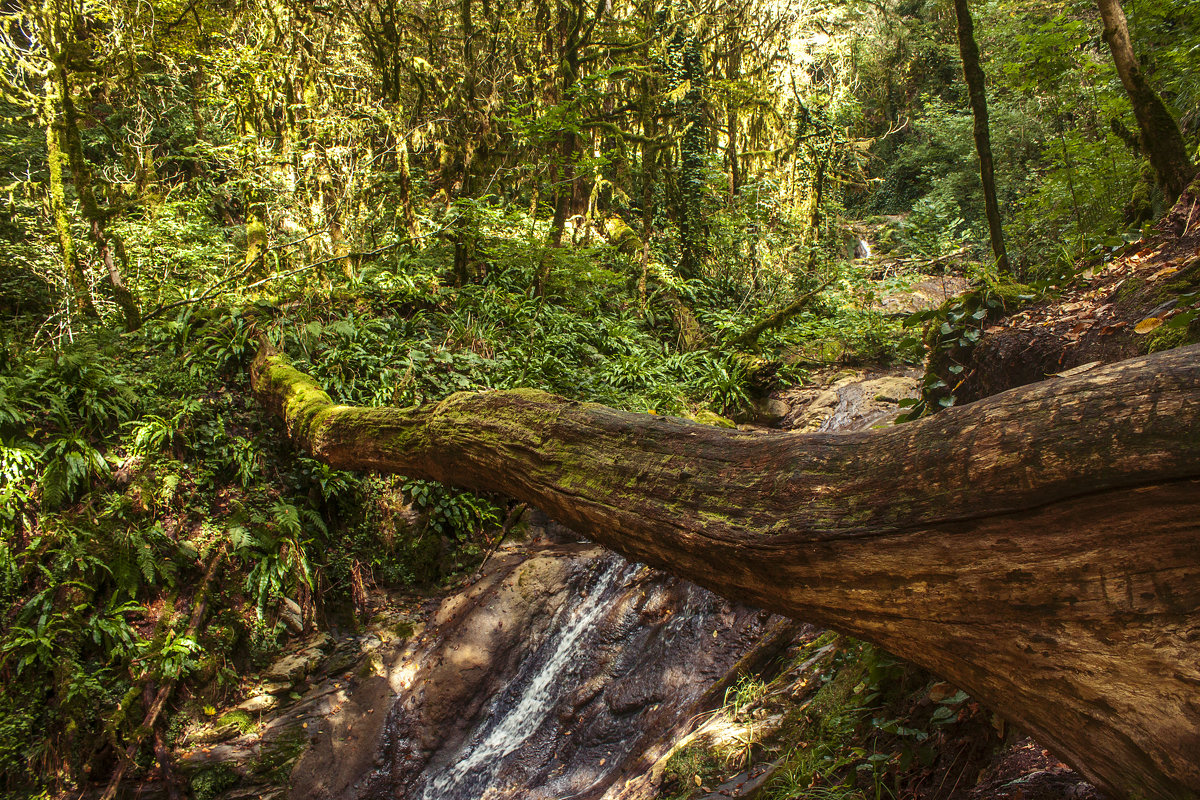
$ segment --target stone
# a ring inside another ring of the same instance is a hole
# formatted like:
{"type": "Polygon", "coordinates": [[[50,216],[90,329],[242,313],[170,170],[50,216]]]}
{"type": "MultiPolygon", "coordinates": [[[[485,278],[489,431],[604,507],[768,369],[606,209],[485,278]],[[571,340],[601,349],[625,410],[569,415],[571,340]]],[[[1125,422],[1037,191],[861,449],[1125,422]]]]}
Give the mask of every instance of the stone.
{"type": "Polygon", "coordinates": [[[259,694],[245,700],[235,708],[252,713],[258,713],[271,708],[278,704],[278,700],[273,694],[259,694]]]}
{"type": "Polygon", "coordinates": [[[302,679],[315,669],[324,657],[324,653],[317,647],[310,646],[299,652],[285,655],[270,666],[264,674],[267,678],[276,681],[296,682],[302,679]]]}
{"type": "Polygon", "coordinates": [[[302,610],[299,604],[290,598],[284,598],[280,614],[280,619],[284,624],[292,633],[297,634],[301,633],[304,629],[303,616],[302,610]]]}

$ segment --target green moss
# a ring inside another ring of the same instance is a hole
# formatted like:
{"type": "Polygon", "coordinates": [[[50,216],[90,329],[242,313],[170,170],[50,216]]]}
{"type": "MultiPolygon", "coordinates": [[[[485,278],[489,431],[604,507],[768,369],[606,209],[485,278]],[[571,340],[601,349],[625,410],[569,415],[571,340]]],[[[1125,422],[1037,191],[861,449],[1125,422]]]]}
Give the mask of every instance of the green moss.
{"type": "Polygon", "coordinates": [[[1126,280],[1116,292],[1113,298],[1118,302],[1132,298],[1145,286],[1145,281],[1140,278],[1131,278],[1126,280]]]}
{"type": "MultiPolygon", "coordinates": [[[[763,796],[769,800],[783,800],[814,786],[821,786],[823,795],[831,797],[857,797],[861,794],[853,786],[853,770],[847,769],[862,755],[856,746],[858,732],[868,721],[871,712],[864,707],[863,696],[868,685],[872,683],[871,671],[878,652],[871,646],[850,641],[825,667],[826,681],[809,703],[787,714],[780,737],[792,745],[775,777],[766,785],[763,796]]],[[[797,657],[797,661],[805,660],[818,649],[838,640],[837,634],[826,634],[811,642],[797,657]]]]}
{"type": "Polygon", "coordinates": [[[236,785],[240,780],[238,774],[227,765],[222,764],[215,766],[201,769],[192,776],[189,782],[190,795],[193,800],[212,800],[228,789],[236,785]]]}
{"type": "Polygon", "coordinates": [[[704,785],[711,789],[719,780],[723,767],[721,760],[710,748],[698,742],[694,742],[676,750],[668,759],[663,772],[663,789],[659,796],[663,800],[685,800],[692,797],[700,791],[700,786],[704,785]]]}
{"type": "Polygon", "coordinates": [[[1154,331],[1145,338],[1143,345],[1146,353],[1155,353],[1194,343],[1200,339],[1197,330],[1198,326],[1188,326],[1172,328],[1163,326],[1154,331]]]}
{"type": "Polygon", "coordinates": [[[307,741],[304,729],[297,725],[271,741],[263,743],[259,756],[251,765],[251,769],[254,774],[273,783],[282,783],[287,780],[295,761],[307,747],[307,741]]]}
{"type": "Polygon", "coordinates": [[[256,728],[256,722],[252,715],[247,711],[240,709],[234,709],[221,716],[215,723],[215,727],[220,728],[231,724],[236,725],[239,731],[244,734],[256,728]]]}
{"type": "Polygon", "coordinates": [[[701,410],[692,417],[694,421],[702,424],[731,429],[736,427],[735,423],[727,418],[708,410],[701,410]]]}
{"type": "Polygon", "coordinates": [[[1150,219],[1154,216],[1153,183],[1142,179],[1134,187],[1125,213],[1131,223],[1137,224],[1150,219]]]}

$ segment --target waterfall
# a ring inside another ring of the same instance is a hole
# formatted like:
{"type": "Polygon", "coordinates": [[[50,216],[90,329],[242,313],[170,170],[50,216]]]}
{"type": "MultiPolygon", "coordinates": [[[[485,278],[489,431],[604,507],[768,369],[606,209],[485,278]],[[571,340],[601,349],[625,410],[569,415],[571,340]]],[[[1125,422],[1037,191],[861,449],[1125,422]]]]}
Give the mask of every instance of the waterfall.
{"type": "Polygon", "coordinates": [[[546,721],[560,696],[570,688],[563,675],[581,658],[588,633],[609,604],[612,590],[640,568],[614,555],[601,560],[595,576],[586,587],[586,597],[578,605],[566,601],[556,614],[551,629],[554,633],[524,660],[521,679],[515,682],[514,688],[492,700],[480,726],[445,770],[428,778],[420,795],[421,800],[442,800],[449,798],[481,797],[485,794],[506,758],[519,749],[546,721]]]}

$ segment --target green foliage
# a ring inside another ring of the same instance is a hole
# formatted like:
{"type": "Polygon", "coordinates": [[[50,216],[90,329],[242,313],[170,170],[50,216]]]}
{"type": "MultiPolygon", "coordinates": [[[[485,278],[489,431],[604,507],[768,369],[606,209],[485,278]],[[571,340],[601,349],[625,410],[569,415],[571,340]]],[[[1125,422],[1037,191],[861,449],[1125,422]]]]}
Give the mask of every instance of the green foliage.
{"type": "MultiPolygon", "coordinates": [[[[266,661],[288,636],[276,616],[284,597],[314,604],[377,585],[415,587],[449,579],[477,563],[505,499],[333,470],[293,452],[249,397],[245,371],[263,335],[344,403],[403,406],[441,400],[459,391],[529,387],[629,410],[692,416],[737,413],[768,387],[802,380],[804,364],[913,361],[919,343],[878,310],[877,294],[906,279],[870,280],[875,264],[844,264],[843,223],[866,207],[894,213],[883,250],[914,257],[987,257],[973,142],[947,6],[925,2],[831,5],[801,16],[764,7],[748,18],[727,2],[699,12],[670,5],[653,14],[511,4],[487,57],[469,55],[460,17],[430,26],[372,3],[353,16],[316,14],[296,3],[230,8],[202,0],[165,27],[149,18],[163,9],[103,1],[0,11],[7,82],[0,104],[0,205],[0,531],[0,780],[8,790],[65,792],[134,735],[145,681],[180,680],[197,693],[227,691],[217,676],[266,661]],[[82,151],[118,269],[149,321],[119,338],[108,330],[118,313],[74,174],[63,187],[79,264],[101,319],[82,319],[47,208],[46,97],[41,76],[62,69],[77,111],[82,151]],[[717,345],[835,276],[828,288],[786,326],[762,334],[757,361],[717,345]],[[219,556],[208,627],[192,641],[175,606],[219,556]],[[61,66],[28,30],[52,31],[72,59],[61,66]],[[262,261],[244,265],[248,226],[268,244],[262,261]],[[562,247],[549,246],[556,212],[567,208],[562,247]],[[546,40],[545,30],[588,30],[590,38],[546,40]],[[72,24],[22,16],[63,12],[72,24]],[[106,743],[89,755],[78,742],[106,743]]],[[[1085,6],[1019,6],[999,1],[978,16],[1009,249],[1026,278],[1056,279],[1080,252],[1105,253],[1162,206],[1144,173],[1129,106],[1085,6]]],[[[1125,4],[1147,76],[1176,110],[1195,146],[1200,26],[1193,4],[1132,0],[1125,4]]],[[[955,403],[954,383],[983,324],[1031,290],[986,276],[977,291],[919,319],[938,366],[914,412],[955,403]]],[[[1145,341],[1156,350],[1195,332],[1186,311],[1145,341]]],[[[197,796],[220,793],[229,777],[215,772],[193,782],[197,796]]],[[[680,778],[707,772],[702,755],[680,778]]]]}
{"type": "Polygon", "coordinates": [[[955,393],[965,377],[973,349],[982,337],[985,324],[1015,311],[1020,305],[1033,301],[1047,291],[1049,284],[1045,282],[1035,285],[1022,284],[985,269],[978,273],[975,288],[935,308],[905,317],[904,328],[924,325],[924,345],[929,354],[926,373],[922,383],[920,398],[914,401],[902,401],[901,406],[911,409],[897,420],[903,422],[955,405],[959,398],[955,393]]]}
{"type": "Polygon", "coordinates": [[[325,523],[318,513],[310,508],[297,506],[282,500],[275,500],[268,509],[250,508],[232,518],[242,523],[232,525],[228,532],[233,554],[251,567],[245,578],[245,587],[255,601],[255,609],[260,620],[264,618],[266,606],[300,589],[311,592],[313,580],[307,549],[311,536],[328,534],[325,523]]]}
{"type": "Polygon", "coordinates": [[[214,800],[228,789],[237,785],[240,779],[234,770],[227,765],[222,764],[217,766],[200,769],[189,780],[190,797],[194,800],[214,800]]]}

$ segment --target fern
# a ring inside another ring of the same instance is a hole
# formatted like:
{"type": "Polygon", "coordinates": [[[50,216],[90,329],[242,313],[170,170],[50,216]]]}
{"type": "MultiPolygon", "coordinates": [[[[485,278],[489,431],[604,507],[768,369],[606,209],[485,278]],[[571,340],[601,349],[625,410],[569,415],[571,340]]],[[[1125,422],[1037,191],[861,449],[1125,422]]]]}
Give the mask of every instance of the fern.
{"type": "Polygon", "coordinates": [[[36,481],[41,458],[41,449],[29,442],[17,442],[10,444],[0,440],[0,529],[15,524],[21,515],[24,505],[30,501],[33,487],[36,481]]]}
{"type": "Polygon", "coordinates": [[[52,440],[42,451],[46,466],[41,479],[44,508],[57,508],[75,497],[78,492],[89,487],[93,478],[107,476],[111,470],[104,456],[79,434],[63,434],[52,440]]]}

